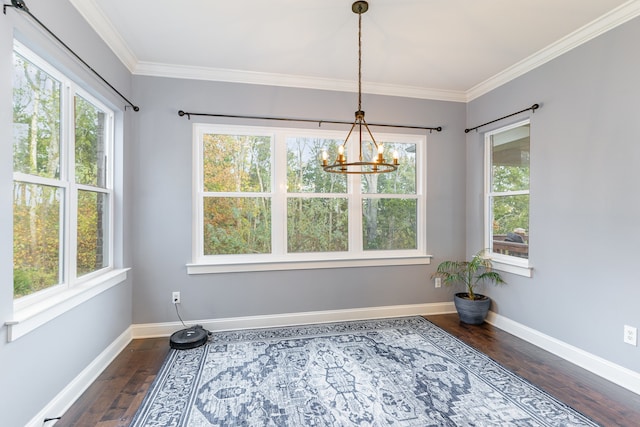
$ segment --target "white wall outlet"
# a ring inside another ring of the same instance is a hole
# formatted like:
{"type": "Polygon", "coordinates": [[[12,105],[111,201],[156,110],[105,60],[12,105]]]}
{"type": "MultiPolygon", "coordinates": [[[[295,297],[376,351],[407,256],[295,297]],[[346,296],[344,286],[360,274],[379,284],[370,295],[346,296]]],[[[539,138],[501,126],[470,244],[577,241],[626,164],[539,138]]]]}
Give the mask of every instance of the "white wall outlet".
{"type": "Polygon", "coordinates": [[[637,328],[628,325],[624,325],[624,342],[631,345],[636,346],[637,346],[637,328]]]}
{"type": "Polygon", "coordinates": [[[439,277],[435,277],[435,288],[440,288],[441,286],[441,278],[439,277]]]}
{"type": "Polygon", "coordinates": [[[181,292],[175,291],[173,292],[172,293],[172,303],[177,304],[178,304],[181,302],[181,298],[180,293],[181,292]]]}

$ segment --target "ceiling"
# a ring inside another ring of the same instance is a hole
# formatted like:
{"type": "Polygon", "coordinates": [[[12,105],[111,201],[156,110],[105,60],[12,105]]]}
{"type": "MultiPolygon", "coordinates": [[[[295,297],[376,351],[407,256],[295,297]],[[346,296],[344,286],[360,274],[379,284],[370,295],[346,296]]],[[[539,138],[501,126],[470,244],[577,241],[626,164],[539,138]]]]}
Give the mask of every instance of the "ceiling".
{"type": "MultiPolygon", "coordinates": [[[[125,0],[71,0],[71,2],[130,70],[134,74],[352,91],[357,91],[358,53],[358,15],[352,12],[350,0],[125,0]]],[[[550,60],[572,48],[640,14],[640,0],[369,0],[369,11],[362,15],[362,92],[456,101],[468,101],[550,60]]]]}

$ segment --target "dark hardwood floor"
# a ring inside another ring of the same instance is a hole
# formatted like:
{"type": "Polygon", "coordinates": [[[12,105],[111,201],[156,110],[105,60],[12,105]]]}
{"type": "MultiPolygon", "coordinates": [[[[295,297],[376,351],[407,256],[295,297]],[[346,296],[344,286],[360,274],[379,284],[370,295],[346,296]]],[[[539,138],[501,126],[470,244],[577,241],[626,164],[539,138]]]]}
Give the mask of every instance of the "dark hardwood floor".
{"type": "MultiPolygon", "coordinates": [[[[427,316],[429,320],[470,345],[476,348],[553,396],[605,426],[630,427],[640,426],[640,396],[601,378],[488,324],[473,326],[460,323],[456,314],[447,315],[427,316]]],[[[158,372],[169,349],[168,338],[133,340],[125,349],[60,419],[55,426],[109,427],[128,426],[150,385],[158,372]]]]}

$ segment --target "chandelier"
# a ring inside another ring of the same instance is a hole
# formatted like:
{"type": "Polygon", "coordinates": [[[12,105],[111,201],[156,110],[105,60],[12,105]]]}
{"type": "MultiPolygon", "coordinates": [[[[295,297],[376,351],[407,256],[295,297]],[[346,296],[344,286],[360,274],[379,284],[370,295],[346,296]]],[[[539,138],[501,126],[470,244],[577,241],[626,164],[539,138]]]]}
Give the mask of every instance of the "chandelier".
{"type": "Polygon", "coordinates": [[[388,163],[384,156],[384,148],[382,143],[378,144],[375,140],[364,118],[365,113],[362,109],[361,71],[362,67],[362,45],[361,40],[362,14],[368,10],[368,3],[365,1],[357,1],[352,4],[352,11],[358,14],[358,108],[355,114],[355,119],[343,144],[338,147],[338,153],[334,163],[328,164],[328,154],[326,150],[322,152],[322,164],[324,171],[332,173],[351,174],[371,174],[392,172],[396,170],[399,164],[397,150],[393,154],[392,163],[388,163]],[[359,144],[359,154],[358,161],[348,162],[345,154],[346,146],[356,127],[359,144]],[[363,130],[366,131],[364,136],[368,135],[371,138],[370,147],[372,151],[371,159],[365,161],[363,157],[363,130]]]}

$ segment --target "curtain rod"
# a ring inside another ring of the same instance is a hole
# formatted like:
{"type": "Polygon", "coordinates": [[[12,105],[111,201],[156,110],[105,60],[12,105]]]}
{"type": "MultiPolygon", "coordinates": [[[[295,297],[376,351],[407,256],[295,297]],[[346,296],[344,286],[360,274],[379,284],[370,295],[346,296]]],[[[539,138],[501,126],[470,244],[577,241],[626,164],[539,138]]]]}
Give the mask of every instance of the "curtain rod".
{"type": "Polygon", "coordinates": [[[11,4],[3,4],[3,12],[6,16],[6,9],[9,7],[24,11],[27,14],[50,35],[73,55],[77,59],[103,82],[123,99],[135,112],[139,111],[139,107],[135,105],[130,101],[120,92],[96,71],[74,51],[58,37],[45,25],[36,17],[30,12],[23,0],[11,0],[11,4]]]}
{"type": "MultiPolygon", "coordinates": [[[[201,113],[186,112],[180,109],[177,114],[181,117],[186,116],[190,120],[192,116],[203,116],[216,117],[231,118],[254,119],[265,120],[284,121],[299,122],[318,123],[319,128],[323,123],[336,124],[341,124],[352,125],[353,122],[326,120],[300,119],[288,118],[257,116],[231,115],[223,114],[201,113]]],[[[382,124],[373,124],[369,123],[368,126],[387,127],[395,128],[416,129],[441,132],[443,127],[428,127],[404,125],[382,124]]]]}
{"type": "Polygon", "coordinates": [[[477,126],[472,128],[466,129],[465,128],[465,133],[472,131],[484,126],[504,119],[521,113],[527,111],[531,110],[533,112],[540,107],[538,103],[534,104],[530,107],[514,113],[508,115],[477,126]]]}

